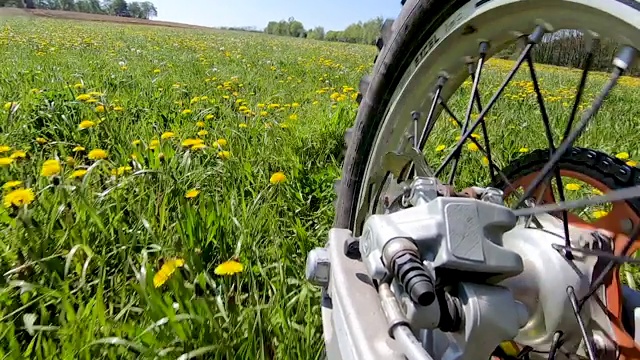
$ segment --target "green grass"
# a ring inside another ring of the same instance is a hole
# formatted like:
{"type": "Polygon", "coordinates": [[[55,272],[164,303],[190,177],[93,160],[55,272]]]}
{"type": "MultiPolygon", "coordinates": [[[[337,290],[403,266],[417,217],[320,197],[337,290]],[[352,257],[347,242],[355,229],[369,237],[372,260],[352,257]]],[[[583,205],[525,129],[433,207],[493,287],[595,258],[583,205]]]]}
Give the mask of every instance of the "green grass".
{"type": "MultiPolygon", "coordinates": [[[[110,358],[197,357],[228,359],[318,359],[322,343],[318,290],[303,281],[306,252],[324,242],[333,217],[333,181],[340,176],[344,130],[353,123],[356,109],[354,88],[371,67],[376,48],[233,32],[210,32],[34,19],[8,19],[0,27],[0,102],[9,104],[0,111],[0,144],[12,147],[2,157],[23,149],[28,156],[0,168],[0,183],[18,179],[35,192],[35,200],[25,208],[5,208],[0,213],[1,231],[0,284],[0,355],[9,358],[110,358]],[[152,281],[162,262],[175,257],[186,261],[164,285],[155,288],[152,281]],[[214,267],[233,257],[244,265],[244,272],[228,277],[214,275],[214,267]],[[44,160],[58,159],[62,165],[60,176],[40,176],[44,160]],[[195,150],[181,146],[183,139],[200,137],[208,148],[195,150]],[[86,158],[93,148],[108,151],[108,158],[98,161],[86,158]],[[271,174],[281,171],[288,177],[284,183],[270,184],[271,174]],[[89,170],[81,180],[68,178],[77,169],[89,170]],[[78,96],[93,92],[95,102],[78,101],[78,96]],[[95,122],[92,128],[79,130],[82,120],[95,122]],[[194,199],[184,197],[191,188],[201,191],[194,199]],[[174,132],[174,138],[160,139],[164,132],[174,132]],[[229,151],[228,160],[219,156],[220,151],[229,151]],[[85,152],[73,152],[75,146],[85,147],[85,152]]],[[[489,130],[500,165],[522,155],[518,149],[546,147],[540,121],[535,116],[535,101],[522,82],[509,90],[515,101],[500,103],[491,116],[489,130]]],[[[626,151],[639,160],[640,132],[636,130],[640,107],[636,104],[638,83],[630,78],[612,96],[613,107],[606,107],[580,143],[611,153],[626,151]]],[[[543,86],[555,98],[549,105],[555,123],[562,122],[578,73],[547,67],[540,69],[543,86]]],[[[462,183],[487,180],[477,170],[482,157],[476,152],[463,161],[462,183]]],[[[458,130],[444,122],[428,147],[453,146],[458,130]]],[[[496,87],[507,64],[496,62],[487,71],[483,94],[496,87]]],[[[464,89],[452,106],[462,115],[465,104],[464,89]]],[[[603,80],[601,75],[588,88],[592,98],[603,80]]],[[[431,161],[445,153],[429,152],[431,161]]]]}

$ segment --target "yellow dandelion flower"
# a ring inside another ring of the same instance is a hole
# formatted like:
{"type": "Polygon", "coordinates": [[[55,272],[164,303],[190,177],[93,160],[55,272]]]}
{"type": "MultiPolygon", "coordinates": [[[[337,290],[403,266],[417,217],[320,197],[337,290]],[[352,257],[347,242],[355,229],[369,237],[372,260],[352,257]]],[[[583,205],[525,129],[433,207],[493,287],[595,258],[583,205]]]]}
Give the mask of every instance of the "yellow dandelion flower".
{"type": "Polygon", "coordinates": [[[65,163],[70,166],[72,167],[75,166],[76,162],[76,161],[73,157],[69,156],[65,159],[65,163]]]}
{"type": "Polygon", "coordinates": [[[630,166],[631,167],[636,167],[637,163],[637,161],[633,160],[628,160],[627,162],[626,160],[626,165],[630,166]]]}
{"type": "Polygon", "coordinates": [[[141,140],[133,140],[132,143],[133,146],[136,146],[140,144],[141,142],[141,140]]]}
{"type": "Polygon", "coordinates": [[[224,138],[220,138],[216,141],[217,143],[220,147],[225,147],[227,144],[227,140],[224,139],[224,138]]]}
{"type": "Polygon", "coordinates": [[[122,166],[114,170],[113,168],[111,171],[111,175],[115,176],[119,176],[123,175],[127,172],[131,171],[133,169],[129,166],[122,166]]]}
{"type": "Polygon", "coordinates": [[[61,170],[61,166],[58,160],[54,159],[50,159],[52,160],[48,160],[43,163],[41,171],[41,175],[46,177],[53,176],[59,174],[61,170]]]}
{"type": "Polygon", "coordinates": [[[80,89],[84,88],[84,84],[80,83],[76,83],[76,84],[72,86],[76,89],[80,89]]]}
{"type": "Polygon", "coordinates": [[[266,111],[260,111],[260,115],[263,116],[268,116],[269,113],[266,111]]]}
{"type": "Polygon", "coordinates": [[[125,111],[123,110],[125,109],[121,106],[117,106],[113,107],[113,110],[117,112],[125,111]]]}
{"type": "Polygon", "coordinates": [[[205,123],[202,121],[198,121],[196,124],[197,127],[205,127],[205,123]]]}
{"type": "Polygon", "coordinates": [[[154,139],[150,141],[149,145],[149,149],[154,150],[158,148],[160,144],[159,140],[155,139],[154,139]]]}
{"type": "Polygon", "coordinates": [[[201,139],[194,139],[190,138],[183,141],[182,144],[183,147],[191,147],[197,144],[202,144],[205,142],[201,139]]]}
{"type": "Polygon", "coordinates": [[[166,283],[177,269],[184,266],[185,263],[183,259],[176,258],[178,259],[172,259],[165,261],[159,271],[154,275],[153,282],[155,288],[159,287],[166,283]]]}
{"type": "Polygon", "coordinates": [[[207,146],[205,144],[201,143],[200,144],[196,144],[191,147],[191,150],[195,150],[194,151],[205,149],[207,146]]]}
{"type": "Polygon", "coordinates": [[[296,120],[298,119],[298,115],[296,114],[292,114],[289,116],[289,120],[296,120]]]}
{"type": "Polygon", "coordinates": [[[3,203],[6,208],[9,208],[13,206],[17,207],[21,207],[29,204],[33,202],[35,198],[35,195],[32,189],[24,189],[20,188],[22,189],[17,189],[10,192],[5,195],[3,199],[3,203]]]}
{"type": "Polygon", "coordinates": [[[217,266],[214,271],[215,274],[221,276],[230,276],[243,271],[245,267],[240,262],[233,260],[228,260],[217,266]]]}
{"type": "Polygon", "coordinates": [[[473,133],[472,132],[471,137],[476,139],[480,139],[481,137],[479,134],[473,133]]]}
{"type": "Polygon", "coordinates": [[[487,157],[485,155],[481,160],[482,164],[486,166],[490,165],[489,164],[489,161],[487,157]]]}
{"type": "Polygon", "coordinates": [[[205,120],[212,120],[214,117],[214,115],[210,114],[209,114],[205,116],[205,120]]]}
{"type": "Polygon", "coordinates": [[[93,149],[95,150],[91,150],[88,155],[88,158],[92,160],[96,160],[105,159],[108,155],[109,154],[105,151],[101,149],[93,149]]]}
{"type": "Polygon", "coordinates": [[[156,74],[158,74],[162,71],[159,69],[155,69],[152,71],[156,74]]]}
{"type": "Polygon", "coordinates": [[[41,145],[48,143],[46,139],[41,137],[37,137],[36,140],[37,143],[41,145]]]}
{"type": "Polygon", "coordinates": [[[576,183],[570,183],[565,185],[565,189],[571,191],[577,191],[581,189],[581,185],[576,183]]]}
{"type": "Polygon", "coordinates": [[[299,103],[295,102],[290,105],[294,108],[296,108],[300,106],[300,105],[299,103]]]}
{"type": "Polygon", "coordinates": [[[82,95],[78,95],[76,98],[77,101],[86,101],[91,99],[91,95],[87,94],[80,94],[82,95]]]}
{"type": "Polygon", "coordinates": [[[95,107],[95,111],[98,113],[103,113],[107,110],[106,109],[104,105],[99,105],[95,107]]]}
{"type": "Polygon", "coordinates": [[[26,158],[26,152],[21,150],[15,150],[10,156],[11,159],[22,159],[26,158]]]}
{"type": "Polygon", "coordinates": [[[168,139],[172,138],[176,135],[175,134],[174,132],[165,132],[161,135],[161,139],[165,140],[168,139]]]}
{"type": "Polygon", "coordinates": [[[231,153],[228,151],[221,151],[219,152],[218,153],[218,157],[224,160],[226,160],[230,158],[231,157],[231,153]]]}
{"type": "Polygon", "coordinates": [[[593,212],[592,215],[595,219],[598,219],[604,217],[608,215],[608,212],[603,210],[597,210],[593,212]]]}
{"type": "Polygon", "coordinates": [[[88,171],[83,169],[79,169],[74,171],[73,171],[69,177],[71,179],[77,179],[82,178],[86,175],[88,171]]]}
{"type": "Polygon", "coordinates": [[[265,106],[265,104],[263,103],[258,103],[257,106],[259,108],[264,108],[265,106]]]}
{"type": "Polygon", "coordinates": [[[523,147],[518,150],[520,154],[521,153],[528,153],[529,151],[529,149],[525,147],[523,147]]]}
{"type": "Polygon", "coordinates": [[[446,146],[442,144],[440,145],[438,145],[435,149],[436,152],[440,152],[444,150],[445,150],[446,146]]]}
{"type": "Polygon", "coordinates": [[[0,153],[3,153],[8,152],[12,149],[11,148],[10,146],[9,146],[4,145],[0,146],[0,153]]]}
{"type": "Polygon", "coordinates": [[[190,189],[192,190],[188,190],[185,195],[185,198],[190,199],[197,197],[200,193],[200,190],[196,189],[190,189]]]}
{"type": "Polygon", "coordinates": [[[286,175],[282,172],[277,172],[273,174],[272,175],[270,179],[270,183],[275,185],[283,182],[286,181],[286,175]]]}
{"type": "Polygon", "coordinates": [[[197,134],[197,135],[202,137],[208,135],[208,131],[206,130],[200,130],[197,134]]]}
{"type": "Polygon", "coordinates": [[[603,195],[603,192],[600,190],[596,188],[593,188],[592,191],[593,194],[599,196],[603,195]]]}
{"type": "Polygon", "coordinates": [[[23,182],[18,180],[13,180],[15,181],[9,181],[4,184],[3,184],[2,188],[7,191],[19,186],[23,184],[23,182]]]}
{"type": "Polygon", "coordinates": [[[479,150],[478,146],[474,143],[469,143],[467,146],[468,150],[473,151],[474,151],[474,152],[479,150]]]}
{"type": "Polygon", "coordinates": [[[77,146],[72,149],[73,152],[81,152],[87,150],[83,147],[81,146],[77,146]]]}
{"type": "Polygon", "coordinates": [[[628,152],[620,152],[615,155],[615,157],[622,160],[626,160],[629,159],[630,155],[628,152]]]}
{"type": "Polygon", "coordinates": [[[7,111],[13,110],[18,104],[19,103],[13,102],[7,102],[6,104],[5,102],[4,109],[7,111]]]}
{"type": "Polygon", "coordinates": [[[246,128],[249,126],[245,123],[240,123],[238,126],[241,128],[246,128]]]}
{"type": "Polygon", "coordinates": [[[83,120],[79,125],[79,129],[87,129],[95,126],[96,125],[95,122],[88,120],[83,120]]]}
{"type": "Polygon", "coordinates": [[[186,110],[182,110],[181,114],[183,115],[187,115],[192,114],[192,110],[188,109],[184,109],[186,110]]]}

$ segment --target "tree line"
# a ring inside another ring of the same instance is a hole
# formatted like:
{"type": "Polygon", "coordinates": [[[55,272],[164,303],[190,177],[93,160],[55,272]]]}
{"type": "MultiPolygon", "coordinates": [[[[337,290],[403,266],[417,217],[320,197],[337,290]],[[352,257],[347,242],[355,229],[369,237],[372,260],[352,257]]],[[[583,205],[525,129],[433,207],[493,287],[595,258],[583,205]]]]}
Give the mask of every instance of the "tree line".
{"type": "Polygon", "coordinates": [[[380,29],[384,21],[383,17],[378,17],[365,22],[361,21],[350,25],[343,31],[327,31],[321,26],[311,29],[305,29],[304,25],[299,21],[292,17],[287,20],[275,21],[270,21],[264,31],[265,33],[274,35],[307,38],[320,40],[346,42],[351,43],[374,44],[380,33],[380,29]]]}
{"type": "Polygon", "coordinates": [[[96,14],[131,17],[143,19],[150,19],[158,15],[157,9],[151,1],[141,1],[128,2],[125,0],[0,0],[0,7],[17,7],[22,8],[73,11],[96,14]]]}

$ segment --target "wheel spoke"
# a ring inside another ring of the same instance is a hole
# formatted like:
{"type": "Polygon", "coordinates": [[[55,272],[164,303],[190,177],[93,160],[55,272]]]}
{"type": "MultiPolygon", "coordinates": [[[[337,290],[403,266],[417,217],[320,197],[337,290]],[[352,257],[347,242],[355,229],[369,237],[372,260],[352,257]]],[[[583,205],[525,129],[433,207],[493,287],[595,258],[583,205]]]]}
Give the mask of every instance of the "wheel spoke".
{"type": "Polygon", "coordinates": [[[574,288],[571,286],[567,286],[567,293],[575,316],[581,332],[586,347],[589,360],[596,360],[594,351],[593,346],[587,334],[586,328],[583,320],[580,314],[579,307],[574,288]]]}
{"type": "Polygon", "coordinates": [[[532,49],[534,44],[536,43],[541,39],[545,32],[544,28],[539,25],[529,37],[529,42],[521,54],[508,75],[481,113],[479,114],[478,118],[471,126],[461,137],[454,149],[445,159],[435,173],[435,176],[439,176],[449,163],[453,160],[455,155],[462,147],[465,142],[482,122],[484,122],[486,115],[493,107],[504,91],[506,87],[511,81],[532,49]],[[531,41],[536,39],[535,43],[531,41]]]}
{"type": "MultiPolygon", "coordinates": [[[[549,146],[550,155],[552,157],[556,150],[550,123],[543,97],[535,70],[533,60],[531,54],[529,54],[526,59],[529,68],[530,74],[536,95],[545,129],[545,132],[549,146]]],[[[561,202],[565,201],[564,190],[562,179],[560,175],[560,171],[558,167],[555,167],[554,174],[559,196],[561,202]]],[[[565,234],[565,245],[570,246],[569,227],[568,216],[567,211],[563,211],[562,213],[564,236],[565,234]]],[[[572,253],[568,252],[566,255],[570,257],[572,253]]]]}
{"type": "MultiPolygon", "coordinates": [[[[517,188],[511,183],[506,175],[493,161],[489,161],[489,165],[501,178],[512,192],[517,193],[517,188]]],[[[454,120],[458,127],[462,127],[462,124],[443,99],[440,99],[440,104],[445,112],[454,120]]],[[[475,138],[471,137],[469,140],[477,146],[480,152],[484,153],[489,159],[489,151],[484,148],[475,138]]]]}
{"type": "MultiPolygon", "coordinates": [[[[478,88],[485,59],[488,49],[488,43],[482,42],[479,49],[479,56],[475,72],[475,76],[472,76],[473,82],[471,93],[465,116],[465,122],[460,133],[462,137],[469,126],[474,105],[477,97],[479,101],[478,88]]],[[[461,154],[461,148],[455,152],[455,158],[451,170],[448,183],[452,186],[454,183],[455,175],[461,154]]]]}
{"type": "Polygon", "coordinates": [[[592,65],[594,56],[593,48],[594,44],[595,46],[594,41],[590,44],[590,48],[585,60],[581,77],[576,93],[576,97],[575,97],[568,123],[563,136],[563,141],[568,137],[570,133],[582,98],[586,84],[588,74],[592,65]]]}
{"type": "Polygon", "coordinates": [[[551,172],[561,158],[583,132],[592,118],[597,114],[605,99],[611,91],[624,71],[632,64],[637,54],[636,48],[625,47],[614,60],[614,69],[610,78],[590,109],[583,116],[576,129],[563,141],[558,149],[544,167],[525,193],[519,200],[515,207],[521,207],[524,203],[525,199],[531,196],[534,190],[551,172]]]}

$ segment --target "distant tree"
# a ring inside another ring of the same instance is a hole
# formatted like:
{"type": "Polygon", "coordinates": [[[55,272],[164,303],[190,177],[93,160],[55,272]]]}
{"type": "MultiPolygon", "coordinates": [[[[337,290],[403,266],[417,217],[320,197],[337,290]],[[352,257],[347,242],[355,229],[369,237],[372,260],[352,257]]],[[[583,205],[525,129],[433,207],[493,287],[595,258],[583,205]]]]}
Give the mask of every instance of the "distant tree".
{"type": "Polygon", "coordinates": [[[307,38],[318,40],[324,40],[325,36],[325,32],[324,28],[320,26],[313,29],[308,30],[307,33],[307,38]]]}
{"type": "Polygon", "coordinates": [[[130,13],[128,7],[128,3],[124,0],[113,0],[111,4],[112,9],[111,13],[118,16],[130,16],[130,13]]]}
{"type": "Polygon", "coordinates": [[[139,2],[132,2],[128,4],[128,10],[131,16],[135,18],[146,18],[142,11],[142,10],[141,6],[139,2]]]}
{"type": "Polygon", "coordinates": [[[158,16],[158,12],[155,6],[152,2],[148,1],[140,2],[140,6],[145,19],[150,19],[158,16]]]}

